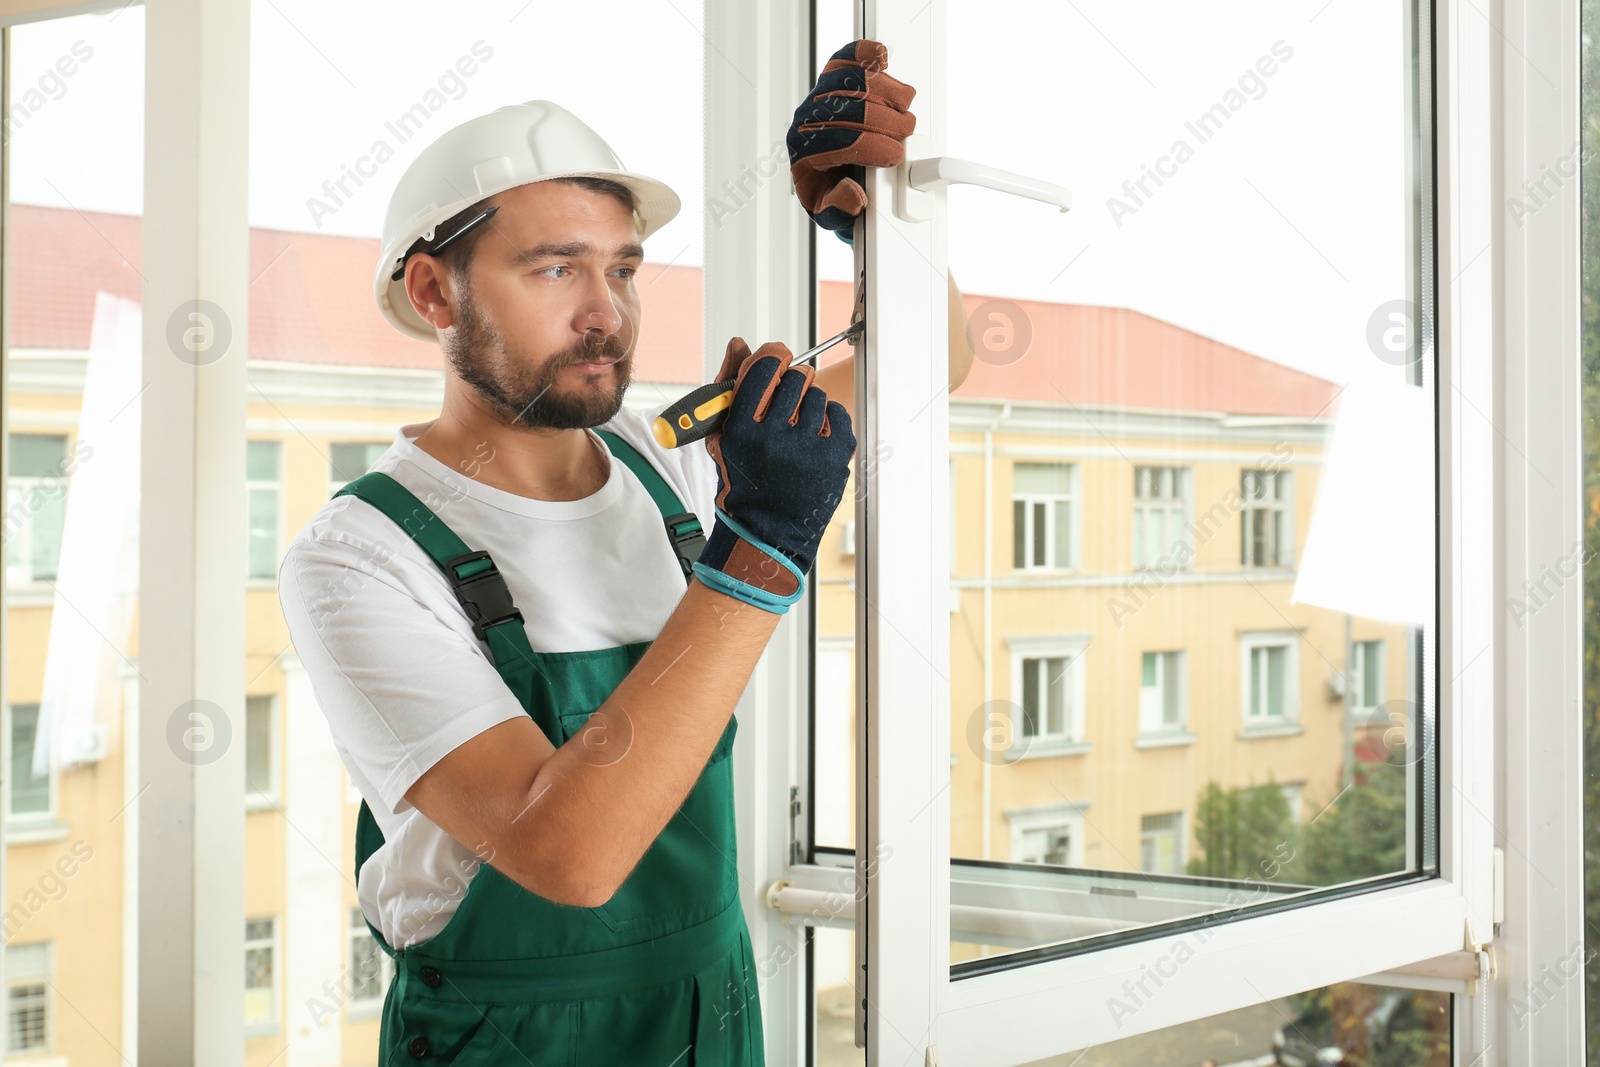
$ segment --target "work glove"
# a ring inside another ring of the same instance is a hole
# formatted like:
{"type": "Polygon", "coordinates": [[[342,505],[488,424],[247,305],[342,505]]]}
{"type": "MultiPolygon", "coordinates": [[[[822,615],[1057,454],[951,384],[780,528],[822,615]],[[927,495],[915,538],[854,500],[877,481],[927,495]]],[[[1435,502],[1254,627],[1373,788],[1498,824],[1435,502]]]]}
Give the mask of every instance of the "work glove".
{"type": "Polygon", "coordinates": [[[915,130],[915,115],[906,111],[917,90],[885,73],[888,49],[877,41],[861,39],[841,48],[827,61],[813,89],[796,110],[787,137],[792,179],[800,202],[814,222],[851,244],[854,221],[866,207],[865,166],[888,167],[899,165],[905,158],[904,140],[915,130]]]}
{"type": "Polygon", "coordinates": [[[765,343],[753,355],[741,337],[730,340],[716,380],[736,382],[724,423],[704,440],[717,468],[716,523],[692,569],[705,585],[780,615],[804,593],[804,577],[812,567],[820,538],[842,498],[856,444],[847,410],[812,384],[816,372],[810,364],[791,368],[792,353],[782,343],[765,343]]]}

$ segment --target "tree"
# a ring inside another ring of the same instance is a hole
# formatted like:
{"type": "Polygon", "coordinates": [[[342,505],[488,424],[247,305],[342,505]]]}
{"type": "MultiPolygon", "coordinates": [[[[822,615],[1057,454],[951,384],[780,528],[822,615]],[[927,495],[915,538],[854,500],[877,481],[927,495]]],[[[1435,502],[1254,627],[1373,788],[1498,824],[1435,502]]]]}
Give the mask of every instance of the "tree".
{"type": "Polygon", "coordinates": [[[1208,783],[1197,801],[1195,834],[1201,853],[1186,864],[1188,874],[1231,879],[1262,879],[1274,874],[1284,861],[1283,845],[1297,846],[1296,835],[1287,800],[1280,786],[1270,780],[1267,784],[1223,790],[1214,780],[1208,783]]]}

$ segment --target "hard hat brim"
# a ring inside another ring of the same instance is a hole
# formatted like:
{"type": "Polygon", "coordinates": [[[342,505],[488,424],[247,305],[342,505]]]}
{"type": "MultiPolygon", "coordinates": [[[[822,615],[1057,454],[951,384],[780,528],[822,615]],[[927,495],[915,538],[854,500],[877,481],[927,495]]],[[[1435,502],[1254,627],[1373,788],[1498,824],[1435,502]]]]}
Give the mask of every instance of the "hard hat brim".
{"type": "MultiPolygon", "coordinates": [[[[658,180],[636,172],[616,170],[575,170],[554,174],[544,175],[530,182],[517,182],[476,197],[472,203],[522,185],[568,177],[596,177],[614,181],[630,189],[635,198],[635,230],[641,242],[671,221],[681,210],[681,200],[669,186],[658,180]]],[[[434,344],[438,338],[437,330],[417,313],[406,294],[403,278],[397,281],[391,277],[407,248],[386,249],[373,278],[375,294],[381,312],[387,321],[401,332],[418,340],[434,344]]],[[[425,232],[464,209],[469,203],[454,203],[440,209],[437,216],[426,220],[421,228],[425,232]]]]}

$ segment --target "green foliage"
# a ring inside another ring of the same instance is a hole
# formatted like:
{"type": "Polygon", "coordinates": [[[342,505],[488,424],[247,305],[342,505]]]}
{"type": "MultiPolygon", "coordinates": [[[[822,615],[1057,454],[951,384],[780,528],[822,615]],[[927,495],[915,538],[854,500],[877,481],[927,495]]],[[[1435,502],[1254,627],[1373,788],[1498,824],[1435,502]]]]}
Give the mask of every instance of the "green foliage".
{"type": "Polygon", "coordinates": [[[1305,883],[1326,886],[1404,871],[1406,863],[1405,831],[1407,798],[1405,786],[1404,747],[1395,748],[1391,763],[1367,762],[1359,765],[1352,788],[1337,797],[1306,829],[1305,883]]]}
{"type": "Polygon", "coordinates": [[[1201,853],[1187,863],[1187,872],[1192,875],[1234,879],[1263,879],[1276,874],[1277,865],[1283,863],[1285,842],[1297,849],[1297,835],[1286,798],[1280,786],[1274,783],[1223,790],[1212,780],[1201,794],[1196,808],[1195,830],[1201,853]]]}

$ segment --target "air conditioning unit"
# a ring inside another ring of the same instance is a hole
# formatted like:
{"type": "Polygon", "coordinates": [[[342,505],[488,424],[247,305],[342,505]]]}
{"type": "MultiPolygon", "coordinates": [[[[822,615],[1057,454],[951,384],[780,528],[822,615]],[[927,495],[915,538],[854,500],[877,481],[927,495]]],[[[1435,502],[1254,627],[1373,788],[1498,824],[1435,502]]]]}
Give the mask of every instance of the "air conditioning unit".
{"type": "Polygon", "coordinates": [[[854,555],[856,551],[855,520],[846,520],[843,525],[840,551],[841,557],[854,555]]]}
{"type": "Polygon", "coordinates": [[[98,723],[71,730],[64,739],[61,761],[64,766],[98,763],[107,756],[107,737],[106,728],[98,723]]]}

